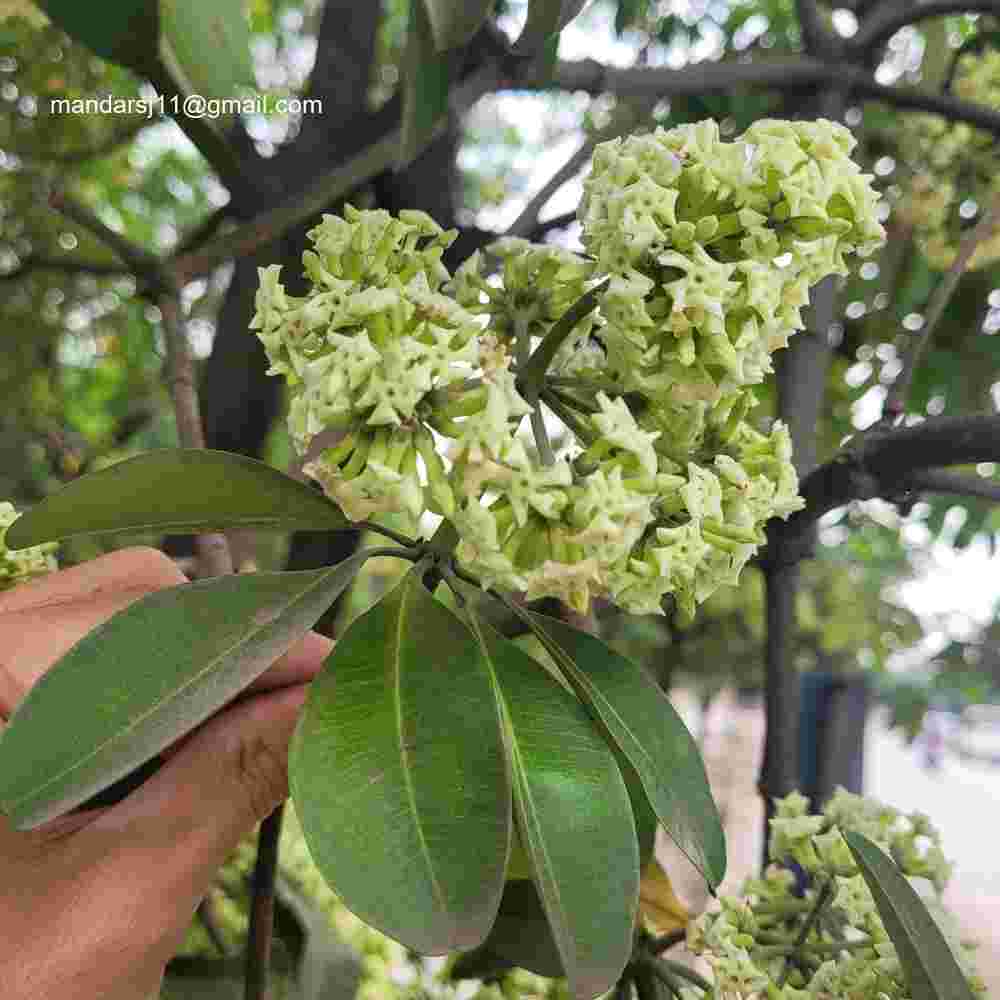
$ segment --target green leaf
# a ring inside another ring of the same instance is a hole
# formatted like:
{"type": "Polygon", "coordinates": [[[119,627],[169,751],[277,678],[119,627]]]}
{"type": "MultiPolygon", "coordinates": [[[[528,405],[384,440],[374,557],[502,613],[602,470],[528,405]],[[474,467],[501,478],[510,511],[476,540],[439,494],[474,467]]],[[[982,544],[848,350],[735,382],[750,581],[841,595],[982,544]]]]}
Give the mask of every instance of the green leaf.
{"type": "Polygon", "coordinates": [[[587,705],[635,769],[651,805],[668,834],[714,888],[723,880],[726,867],[725,835],[696,744],[661,688],[636,664],[615,652],[594,636],[547,617],[525,611],[525,618],[583,702],[587,705]]]}
{"type": "Polygon", "coordinates": [[[136,601],[87,634],[39,680],[18,707],[0,738],[0,804],[19,830],[34,827],[79,805],[199,725],[257,678],[309,630],[354,577],[368,553],[363,552],[333,567],[301,572],[248,574],[213,578],[158,591],[136,601]]]}
{"type": "Polygon", "coordinates": [[[416,159],[431,140],[439,123],[447,113],[449,92],[456,66],[455,53],[438,53],[431,24],[424,3],[414,2],[411,9],[411,18],[403,64],[404,69],[400,149],[397,158],[397,168],[404,167],[416,159]]]}
{"type": "Polygon", "coordinates": [[[443,51],[463,45],[473,37],[485,21],[494,5],[494,0],[421,0],[425,6],[437,50],[443,51]]]}
{"type": "Polygon", "coordinates": [[[16,548],[91,534],[111,535],[147,531],[180,533],[205,531],[230,527],[281,530],[340,530],[352,527],[338,507],[318,492],[263,463],[232,453],[199,449],[164,449],[139,455],[73,481],[23,514],[7,531],[7,545],[16,548]]]}
{"type": "Polygon", "coordinates": [[[203,0],[160,0],[160,13],[162,26],[161,47],[165,63],[184,92],[213,100],[237,97],[239,88],[251,88],[255,84],[250,46],[250,26],[244,0],[213,0],[209,4],[203,0]]]}
{"type": "Polygon", "coordinates": [[[435,953],[475,946],[487,935],[499,905],[511,834],[511,791],[503,751],[499,713],[487,667],[468,628],[425,589],[418,567],[378,604],[351,624],[313,684],[290,750],[290,773],[293,798],[312,857],[341,900],[364,920],[418,952],[435,953]]]}
{"type": "Polygon", "coordinates": [[[873,896],[880,916],[898,955],[909,985],[912,1000],[974,1000],[973,992],[941,930],[906,877],[888,856],[862,834],[843,830],[843,835],[873,896]]]}
{"type": "Polygon", "coordinates": [[[547,977],[561,977],[565,975],[563,962],[535,884],[528,880],[510,880],[505,886],[497,918],[482,948],[485,953],[516,966],[547,977]]]}
{"type": "Polygon", "coordinates": [[[74,39],[102,58],[141,73],[156,59],[159,35],[159,0],[105,0],[97,4],[87,4],[74,0],[38,0],[39,5],[53,22],[74,39]]]}
{"type": "Polygon", "coordinates": [[[550,37],[559,32],[579,14],[589,0],[531,0],[526,24],[514,46],[515,51],[521,54],[531,54],[542,48],[550,37]]]}
{"type": "Polygon", "coordinates": [[[611,750],[592,723],[582,705],[523,650],[502,638],[485,624],[476,623],[502,707],[506,745],[512,771],[518,836],[531,860],[535,882],[574,995],[590,997],[607,991],[617,980],[630,955],[638,895],[639,863],[636,829],[626,786],[611,750]]]}

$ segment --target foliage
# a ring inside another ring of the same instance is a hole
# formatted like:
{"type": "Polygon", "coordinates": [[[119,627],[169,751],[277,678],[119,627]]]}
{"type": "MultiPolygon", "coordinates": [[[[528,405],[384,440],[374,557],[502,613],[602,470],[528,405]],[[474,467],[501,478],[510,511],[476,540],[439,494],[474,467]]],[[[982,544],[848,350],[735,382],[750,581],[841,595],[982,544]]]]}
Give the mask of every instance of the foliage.
{"type": "MultiPolygon", "coordinates": [[[[941,852],[938,834],[922,814],[903,815],[889,806],[839,790],[819,815],[808,815],[808,801],[797,794],[778,801],[768,851],[772,863],[760,878],[749,879],[735,896],[721,899],[722,909],[699,918],[688,930],[688,946],[711,965],[716,990],[738,998],[763,995],[803,999],[812,996],[972,997],[974,991],[985,996],[985,988],[975,974],[969,949],[956,939],[953,919],[938,901],[952,870],[941,852]],[[925,906],[907,880],[929,881],[939,898],[925,906]]],[[[697,997],[694,990],[682,989],[682,997],[697,997]]]]}

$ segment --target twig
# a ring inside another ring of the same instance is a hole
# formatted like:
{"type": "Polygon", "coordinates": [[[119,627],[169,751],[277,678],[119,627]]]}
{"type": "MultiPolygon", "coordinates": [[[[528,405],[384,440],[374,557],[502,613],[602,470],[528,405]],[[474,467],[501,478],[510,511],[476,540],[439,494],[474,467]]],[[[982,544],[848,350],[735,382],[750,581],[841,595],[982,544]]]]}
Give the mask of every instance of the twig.
{"type": "Polygon", "coordinates": [[[161,120],[159,114],[151,117],[142,117],[132,121],[113,131],[103,140],[89,147],[62,152],[47,152],[40,154],[32,154],[29,158],[15,149],[11,150],[17,155],[38,163],[55,163],[66,166],[84,163],[92,159],[99,158],[112,152],[120,146],[133,140],[147,127],[156,124],[161,120]]]}
{"type": "Polygon", "coordinates": [[[141,278],[157,291],[163,291],[171,285],[162,260],[110,228],[87,207],[61,191],[53,191],[49,200],[51,207],[89,231],[114,252],[136,276],[141,278]]]}
{"type": "Polygon", "coordinates": [[[851,41],[851,48],[865,52],[879,48],[890,40],[897,31],[926,19],[956,14],[977,13],[1000,15],[1000,2],[996,0],[927,0],[922,3],[910,3],[895,7],[886,3],[883,10],[876,8],[870,17],[865,19],[857,33],[851,41]]]}
{"type": "Polygon", "coordinates": [[[956,121],[962,121],[1000,136],[1000,113],[989,107],[916,88],[880,84],[869,72],[841,61],[829,63],[808,57],[793,57],[750,63],[726,61],[702,63],[676,70],[660,67],[614,68],[594,60],[558,62],[552,78],[511,82],[518,88],[581,90],[591,94],[612,93],[620,95],[654,96],[660,99],[678,96],[702,96],[712,93],[730,92],[741,87],[787,91],[815,85],[825,84],[845,89],[852,94],[888,103],[896,107],[937,113],[956,121]]]}
{"type": "Polygon", "coordinates": [[[814,54],[822,57],[828,54],[831,44],[836,44],[839,40],[829,33],[824,23],[816,0],[796,0],[796,12],[806,50],[809,54],[814,54]]]}
{"type": "Polygon", "coordinates": [[[777,984],[779,989],[784,985],[789,973],[794,954],[805,944],[809,934],[826,905],[833,898],[833,889],[834,883],[830,880],[826,880],[823,884],[817,896],[815,904],[807,916],[792,947],[792,953],[787,961],[777,984]]]}
{"type": "MultiPolygon", "coordinates": [[[[172,399],[180,442],[186,448],[205,448],[205,442],[190,350],[180,314],[180,306],[176,295],[164,294],[158,301],[162,319],[167,352],[167,380],[172,399]]],[[[226,575],[233,572],[232,558],[224,535],[217,533],[196,535],[196,543],[204,576],[226,575]]]]}
{"type": "Polygon", "coordinates": [[[87,275],[97,277],[123,277],[132,274],[131,269],[116,265],[85,261],[78,261],[68,258],[51,258],[38,255],[30,255],[22,261],[21,265],[13,270],[0,275],[0,281],[12,281],[21,279],[36,270],[50,270],[73,275],[87,275]]]}
{"type": "Polygon", "coordinates": [[[268,983],[274,920],[274,902],[279,843],[283,814],[283,806],[279,806],[260,825],[254,874],[246,962],[245,1000],[269,1000],[270,992],[268,983]]]}
{"type": "Polygon", "coordinates": [[[539,227],[538,218],[541,210],[561,187],[577,175],[590,159],[596,146],[602,142],[613,139],[634,127],[650,115],[657,102],[649,98],[645,100],[622,104],[617,110],[612,119],[605,127],[586,137],[583,144],[549,179],[540,190],[528,203],[508,230],[506,235],[528,237],[539,227]]]}
{"type": "Polygon", "coordinates": [[[216,232],[220,226],[231,213],[230,205],[226,204],[212,212],[201,222],[193,227],[190,231],[183,236],[174,251],[174,257],[192,252],[204,245],[216,232]]]}
{"type": "MultiPolygon", "coordinates": [[[[577,211],[574,209],[536,223],[527,235],[529,239],[537,242],[551,230],[565,228],[577,221],[577,211]]],[[[500,234],[496,234],[498,239],[500,234]]]]}
{"type": "MultiPolygon", "coordinates": [[[[179,127],[207,161],[223,184],[238,198],[245,199],[252,193],[239,159],[227,141],[206,118],[192,117],[183,112],[172,116],[179,127]]],[[[185,105],[185,96],[180,90],[165,66],[158,59],[155,64],[146,68],[145,75],[170,107],[183,109],[185,105]]]]}
{"type": "Polygon", "coordinates": [[[589,137],[583,144],[549,179],[531,199],[507,231],[506,235],[513,236],[528,237],[537,229],[540,211],[561,187],[579,173],[589,160],[598,139],[589,137]]]}
{"type": "Polygon", "coordinates": [[[963,274],[980,243],[990,236],[1000,220],[1000,196],[987,207],[979,221],[961,240],[954,262],[935,288],[928,305],[922,329],[913,337],[903,362],[902,370],[888,394],[884,407],[886,419],[894,420],[905,412],[907,398],[916,372],[963,274]]]}
{"type": "Polygon", "coordinates": [[[290,229],[318,214],[339,197],[359,186],[362,182],[386,169],[392,164],[398,148],[400,135],[396,129],[350,160],[321,176],[306,189],[267,212],[206,244],[198,250],[184,253],[174,259],[172,267],[180,282],[206,273],[233,258],[245,256],[277,239],[290,229]]]}
{"type": "MultiPolygon", "coordinates": [[[[247,255],[272,242],[289,230],[322,212],[334,201],[358,187],[364,182],[390,168],[395,161],[401,137],[400,129],[394,129],[350,159],[322,175],[302,191],[293,195],[271,210],[257,216],[251,221],[212,241],[197,251],[182,254],[174,258],[171,268],[179,284],[205,273],[233,258],[247,255]]],[[[455,92],[451,104],[457,112],[471,106],[478,98],[496,87],[497,69],[491,66],[465,80],[455,92]]]]}

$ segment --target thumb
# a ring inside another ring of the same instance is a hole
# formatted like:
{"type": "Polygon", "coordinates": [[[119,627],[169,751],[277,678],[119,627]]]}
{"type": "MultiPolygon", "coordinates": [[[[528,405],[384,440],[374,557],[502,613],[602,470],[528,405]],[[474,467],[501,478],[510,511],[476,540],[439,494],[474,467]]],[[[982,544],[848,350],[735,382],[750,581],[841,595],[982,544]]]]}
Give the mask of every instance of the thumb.
{"type": "Polygon", "coordinates": [[[172,910],[179,908],[185,921],[208,888],[217,871],[243,837],[282,802],[288,795],[287,759],[289,743],[306,695],[307,685],[298,684],[240,701],[216,716],[180,744],[157,774],[121,803],[96,818],[85,833],[111,843],[120,863],[123,853],[133,855],[148,890],[172,910]]]}

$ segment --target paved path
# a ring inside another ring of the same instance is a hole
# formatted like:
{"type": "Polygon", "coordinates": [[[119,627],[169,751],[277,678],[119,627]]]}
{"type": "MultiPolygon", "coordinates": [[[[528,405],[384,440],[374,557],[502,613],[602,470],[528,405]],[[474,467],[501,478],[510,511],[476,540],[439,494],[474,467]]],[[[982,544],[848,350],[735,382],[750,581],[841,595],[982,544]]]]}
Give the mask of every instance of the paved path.
{"type": "Polygon", "coordinates": [[[885,730],[875,718],[867,733],[866,792],[905,811],[919,810],[927,814],[941,832],[945,854],[955,862],[955,872],[945,898],[971,936],[980,943],[975,962],[989,987],[989,996],[1000,998],[1000,767],[966,761],[947,753],[941,768],[930,773],[921,767],[919,751],[909,748],[897,734],[885,730]]]}

